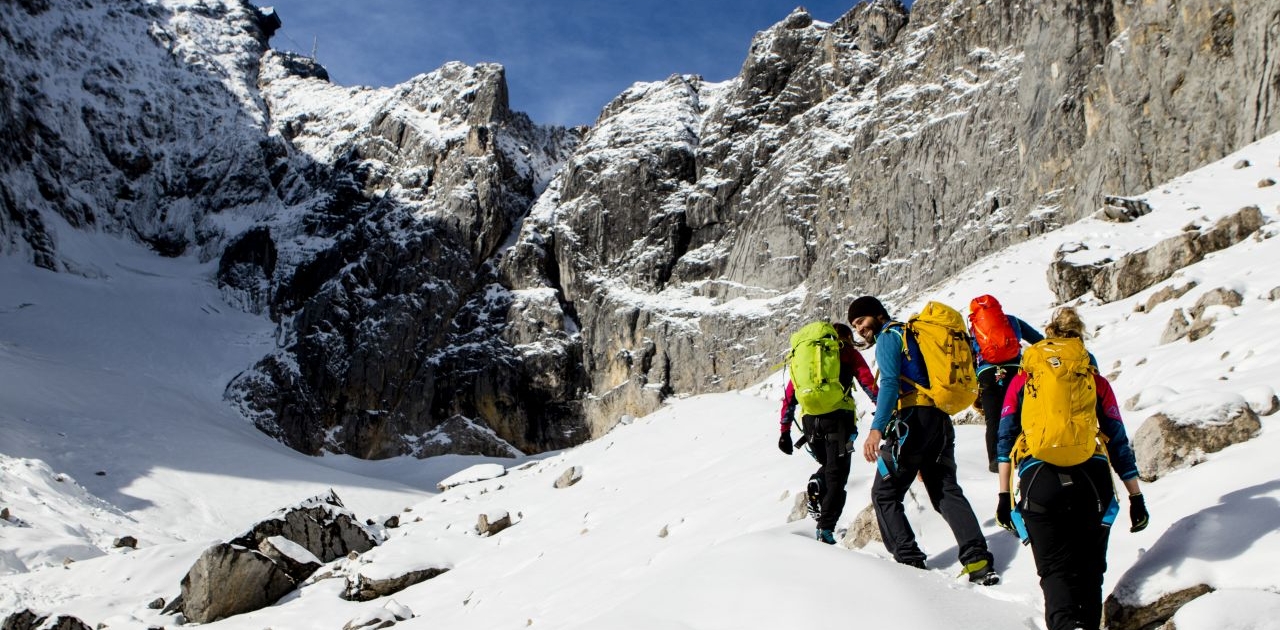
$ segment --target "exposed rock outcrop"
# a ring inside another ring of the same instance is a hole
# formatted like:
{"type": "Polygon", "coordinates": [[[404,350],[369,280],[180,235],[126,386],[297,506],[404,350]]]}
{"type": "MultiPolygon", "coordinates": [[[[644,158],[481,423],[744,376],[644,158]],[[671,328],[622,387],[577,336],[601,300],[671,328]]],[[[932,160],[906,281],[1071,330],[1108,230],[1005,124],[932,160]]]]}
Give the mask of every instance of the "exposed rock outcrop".
{"type": "Polygon", "coordinates": [[[226,543],[220,543],[206,550],[181,581],[181,611],[188,620],[197,623],[206,623],[269,606],[294,589],[299,583],[288,574],[285,567],[258,551],[226,543]]]}
{"type": "Polygon", "coordinates": [[[0,625],[0,630],[92,630],[89,625],[77,617],[69,615],[40,615],[27,608],[8,615],[0,625]]]}
{"type": "Polygon", "coordinates": [[[843,547],[854,549],[860,549],[873,542],[879,542],[883,541],[874,509],[874,505],[868,505],[857,514],[847,531],[842,542],[843,547]]]}
{"type": "Polygon", "coordinates": [[[580,481],[583,475],[583,469],[579,466],[571,466],[562,473],[552,485],[558,489],[570,487],[580,481]]]}
{"type": "Polygon", "coordinates": [[[375,578],[359,573],[347,576],[347,582],[341,598],[351,601],[368,601],[396,593],[404,589],[435,577],[448,571],[449,567],[431,567],[407,571],[398,575],[382,578],[375,578]]]}
{"type": "Polygon", "coordinates": [[[1050,284],[1060,302],[1071,300],[1091,289],[1099,299],[1109,302],[1129,297],[1172,276],[1176,271],[1201,260],[1208,254],[1236,244],[1258,230],[1265,220],[1257,206],[1248,206],[1208,227],[1198,227],[1184,231],[1149,248],[1125,254],[1116,260],[1099,263],[1092,262],[1076,265],[1059,259],[1050,268],[1050,284]]]}
{"type": "Polygon", "coordinates": [[[1206,454],[1219,451],[1226,447],[1252,438],[1261,428],[1261,422],[1245,400],[1241,399],[1224,402],[1209,401],[1177,414],[1161,413],[1149,417],[1133,436],[1133,447],[1138,459],[1137,463],[1144,481],[1153,481],[1177,469],[1200,463],[1206,454]]]}
{"type": "Polygon", "coordinates": [[[1143,605],[1134,605],[1126,604],[1113,596],[1108,596],[1104,604],[1104,623],[1109,630],[1145,630],[1156,627],[1170,619],[1182,606],[1200,596],[1213,592],[1213,588],[1204,584],[1165,594],[1153,602],[1143,605]]]}
{"type": "Polygon", "coordinates": [[[166,611],[180,611],[190,621],[204,623],[269,606],[294,589],[323,564],[351,554],[369,550],[379,543],[343,505],[335,493],[330,491],[278,512],[229,542],[215,545],[205,551],[182,579],[180,596],[170,603],[166,611]]]}

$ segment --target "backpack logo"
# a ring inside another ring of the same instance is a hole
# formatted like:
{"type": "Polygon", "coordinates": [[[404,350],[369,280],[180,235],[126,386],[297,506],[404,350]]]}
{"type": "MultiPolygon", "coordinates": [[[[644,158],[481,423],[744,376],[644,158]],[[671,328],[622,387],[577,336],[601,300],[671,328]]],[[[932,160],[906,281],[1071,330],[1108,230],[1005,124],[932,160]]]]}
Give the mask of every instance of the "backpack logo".
{"type": "Polygon", "coordinates": [[[804,326],[791,336],[788,363],[797,401],[805,415],[820,415],[840,409],[855,410],[855,404],[840,382],[840,343],[835,328],[827,321],[816,321],[804,326]]]}
{"type": "Polygon", "coordinates": [[[1017,357],[1021,349],[1020,341],[1009,320],[998,301],[992,295],[983,295],[971,300],[969,322],[982,359],[987,363],[996,364],[1010,361],[1017,357]]]}
{"type": "Polygon", "coordinates": [[[1094,378],[1096,371],[1081,340],[1077,338],[1055,338],[1042,341],[1028,348],[1023,355],[1022,368],[1027,376],[1023,392],[1021,415],[1022,432],[1015,444],[1012,458],[1016,463],[1028,456],[1059,466],[1074,466],[1088,460],[1097,450],[1099,429],[1096,411],[1096,385],[1094,378]]]}
{"type": "Polygon", "coordinates": [[[901,405],[928,404],[942,410],[949,415],[953,415],[973,404],[977,397],[977,382],[973,355],[963,317],[954,309],[942,303],[931,301],[917,314],[908,319],[906,327],[916,342],[924,364],[925,384],[903,378],[917,388],[917,392],[903,397],[901,405]]]}

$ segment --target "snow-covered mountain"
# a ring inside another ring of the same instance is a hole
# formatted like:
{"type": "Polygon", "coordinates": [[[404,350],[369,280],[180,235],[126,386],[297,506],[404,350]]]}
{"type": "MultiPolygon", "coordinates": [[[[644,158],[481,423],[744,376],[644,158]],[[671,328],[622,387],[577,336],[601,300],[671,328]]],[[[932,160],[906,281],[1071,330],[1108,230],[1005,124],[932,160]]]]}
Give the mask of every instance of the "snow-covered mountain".
{"type": "Polygon", "coordinates": [[[576,444],[677,395],[745,387],[767,374],[788,331],[801,319],[835,314],[849,297],[869,290],[904,300],[979,257],[1087,215],[1113,195],[1132,195],[1278,129],[1280,8],[1267,1],[1165,3],[920,1],[909,12],[894,0],[864,2],[830,25],[797,10],[750,42],[740,76],[714,86],[690,75],[632,87],[607,107],[591,130],[544,127],[509,109],[501,66],[449,64],[391,88],[337,87],[312,60],[269,48],[281,16],[239,0],[25,0],[12,4],[0,26],[0,252],[42,267],[93,278],[110,275],[71,246],[75,231],[118,235],[147,244],[158,255],[218,262],[216,279],[227,303],[275,323],[274,343],[227,378],[225,398],[260,429],[303,453],[339,452],[365,458],[448,453],[529,454],[576,444]]]}
{"type": "MultiPolygon", "coordinates": [[[[180,618],[150,606],[158,597],[171,604],[183,576],[210,543],[232,538],[274,510],[333,490],[386,541],[371,551],[334,561],[272,606],[210,623],[217,628],[338,628],[394,622],[398,627],[712,628],[770,629],[816,624],[1007,630],[1040,628],[1041,597],[1030,551],[993,523],[996,479],[986,471],[981,426],[956,427],[960,480],[983,524],[1005,582],[992,588],[974,587],[961,579],[950,531],[924,500],[909,500],[908,510],[930,560],[925,572],[896,565],[876,542],[859,550],[817,544],[809,519],[791,520],[799,490],[816,464],[801,453],[786,458],[774,448],[781,373],[742,391],[674,398],[660,409],[579,447],[525,460],[444,457],[366,461],[338,455],[303,457],[252,429],[220,400],[223,380],[275,342],[270,322],[227,307],[212,279],[217,263],[156,257],[141,246],[102,234],[60,233],[65,254],[102,273],[92,278],[43,270],[14,257],[0,258],[0,421],[4,428],[0,467],[0,616],[31,608],[36,617],[67,615],[112,628],[174,627],[180,618]],[[361,602],[343,598],[350,577],[383,580],[430,569],[448,571],[387,596],[361,602]],[[491,536],[477,534],[477,518],[507,513],[514,525],[491,536]],[[580,481],[559,489],[554,482],[576,467],[580,481]],[[138,538],[137,549],[111,545],[126,534],[138,538]]],[[[1115,630],[1171,620],[1178,630],[1241,630],[1273,627],[1280,610],[1280,532],[1275,528],[1280,496],[1274,461],[1280,438],[1275,422],[1278,343],[1266,335],[1280,313],[1280,186],[1280,135],[1273,135],[1215,163],[1137,195],[1151,211],[1127,223],[1094,216],[977,260],[928,290],[891,304],[901,314],[932,298],[962,306],[971,296],[992,292],[1014,313],[1040,325],[1059,302],[1048,269],[1059,263],[1108,267],[1188,233],[1205,233],[1251,206],[1266,222],[1246,238],[1205,255],[1133,295],[1105,302],[1091,291],[1075,300],[1091,331],[1088,344],[1116,388],[1141,461],[1180,457],[1145,486],[1153,525],[1137,535],[1118,526],[1111,536],[1106,584],[1115,630]],[[1158,449],[1150,438],[1161,417],[1174,418],[1188,430],[1215,430],[1240,414],[1261,416],[1261,423],[1224,448],[1158,449]],[[1179,328],[1191,312],[1200,332],[1179,328]]],[[[843,530],[868,503],[871,466],[855,465],[843,530]]]]}

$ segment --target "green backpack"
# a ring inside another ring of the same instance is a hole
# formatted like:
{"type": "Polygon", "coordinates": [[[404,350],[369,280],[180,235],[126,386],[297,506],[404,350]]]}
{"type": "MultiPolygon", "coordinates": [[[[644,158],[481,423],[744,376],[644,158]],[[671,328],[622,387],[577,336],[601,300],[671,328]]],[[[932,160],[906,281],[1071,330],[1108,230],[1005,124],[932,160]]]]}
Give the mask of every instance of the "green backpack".
{"type": "Polygon", "coordinates": [[[797,400],[804,415],[821,415],[840,409],[855,410],[855,404],[840,382],[840,343],[835,328],[827,321],[816,321],[806,325],[792,335],[790,339],[791,348],[788,363],[797,400]]]}

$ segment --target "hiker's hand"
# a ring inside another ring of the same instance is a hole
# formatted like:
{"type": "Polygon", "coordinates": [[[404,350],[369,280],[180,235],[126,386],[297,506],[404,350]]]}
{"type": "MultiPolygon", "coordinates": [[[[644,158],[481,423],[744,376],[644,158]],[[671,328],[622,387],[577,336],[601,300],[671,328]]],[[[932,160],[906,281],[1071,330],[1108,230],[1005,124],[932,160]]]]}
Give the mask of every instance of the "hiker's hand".
{"type": "Polygon", "coordinates": [[[983,413],[983,408],[982,403],[981,396],[977,397],[972,405],[972,408],[979,413],[983,413]]]}
{"type": "Polygon", "coordinates": [[[1130,532],[1139,532],[1145,529],[1149,523],[1149,514],[1146,507],[1144,498],[1142,494],[1130,495],[1129,503],[1129,507],[1131,526],[1130,532]]]}
{"type": "Polygon", "coordinates": [[[996,520],[997,524],[1006,530],[1016,533],[1016,529],[1013,524],[1011,516],[1011,498],[1009,492],[999,492],[996,510],[996,520]]]}
{"type": "Polygon", "coordinates": [[[882,434],[880,430],[875,429],[871,429],[868,433],[863,446],[863,451],[864,457],[867,462],[875,462],[879,455],[879,450],[882,438],[882,434]]]}
{"type": "Polygon", "coordinates": [[[793,452],[793,443],[791,437],[790,432],[785,432],[780,435],[778,442],[778,447],[784,454],[791,455],[793,452]]]}

